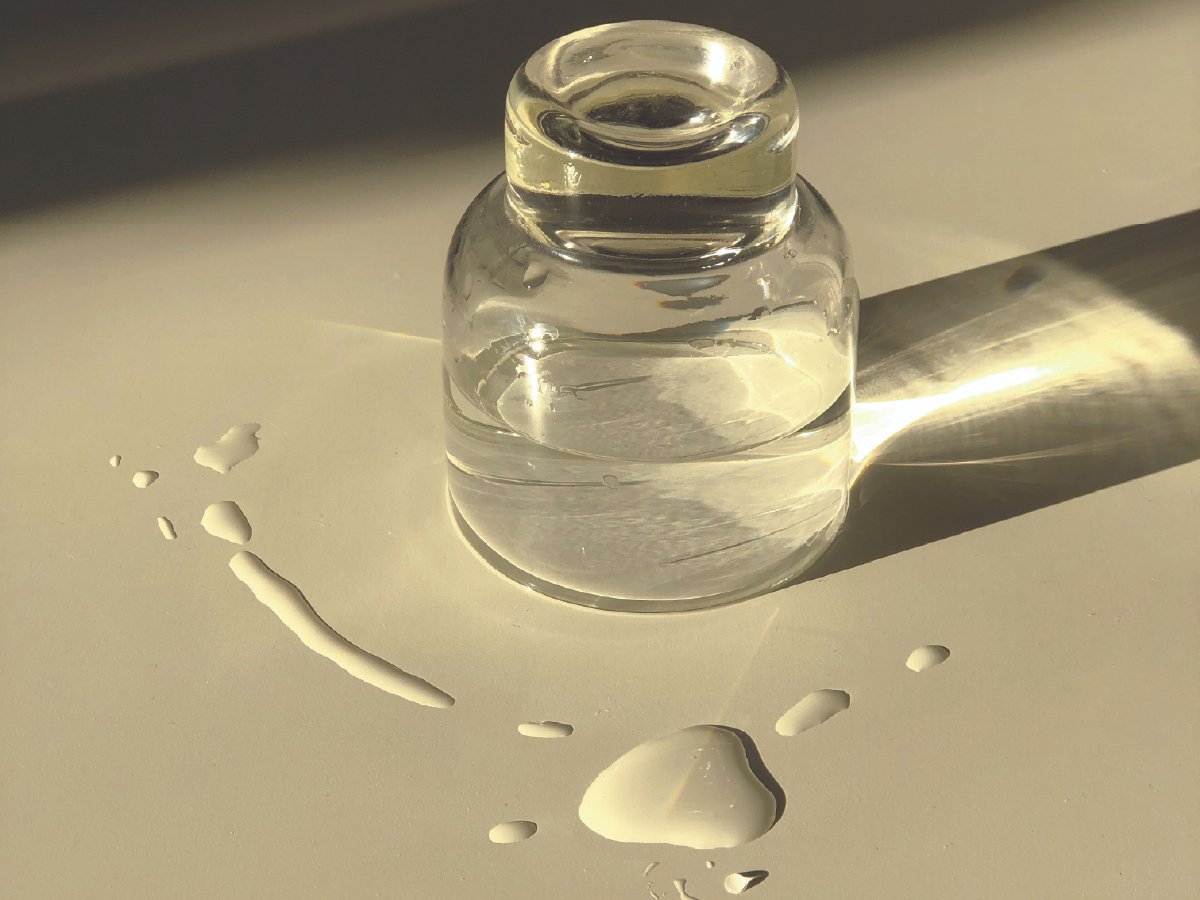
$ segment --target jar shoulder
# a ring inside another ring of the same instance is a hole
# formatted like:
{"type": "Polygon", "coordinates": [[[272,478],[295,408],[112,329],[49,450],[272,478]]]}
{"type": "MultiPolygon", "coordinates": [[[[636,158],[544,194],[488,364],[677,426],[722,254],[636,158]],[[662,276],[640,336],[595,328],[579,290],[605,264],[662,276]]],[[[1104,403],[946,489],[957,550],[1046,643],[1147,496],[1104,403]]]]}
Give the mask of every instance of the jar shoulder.
{"type": "MultiPolygon", "coordinates": [[[[522,258],[529,254],[554,255],[565,262],[587,267],[603,266],[607,269],[649,274],[674,269],[678,271],[732,269],[762,255],[779,254],[790,258],[827,256],[834,260],[849,262],[850,253],[844,230],[833,209],[816,187],[802,176],[797,176],[794,185],[796,200],[788,228],[778,239],[760,247],[672,260],[637,256],[622,257],[618,254],[580,254],[568,252],[536,238],[518,224],[506,201],[508,179],[502,172],[484,187],[467,207],[456,228],[447,259],[448,264],[461,264],[464,255],[486,265],[497,259],[522,258]]],[[[704,229],[704,219],[698,214],[696,228],[704,229]]],[[[686,210],[690,201],[685,197],[677,202],[686,210]]]]}

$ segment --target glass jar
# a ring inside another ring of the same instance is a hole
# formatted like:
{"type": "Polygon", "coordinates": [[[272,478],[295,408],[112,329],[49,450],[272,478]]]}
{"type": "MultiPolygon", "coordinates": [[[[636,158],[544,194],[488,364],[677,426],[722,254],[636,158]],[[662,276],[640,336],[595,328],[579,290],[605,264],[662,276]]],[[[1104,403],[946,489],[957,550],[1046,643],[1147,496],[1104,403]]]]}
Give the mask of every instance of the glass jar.
{"type": "Polygon", "coordinates": [[[506,106],[506,169],[469,205],[450,243],[444,298],[444,380],[449,493],[454,516],[468,542],[500,572],[547,595],[613,611],[674,611],[712,606],[755,595],[794,578],[826,548],[842,522],[847,503],[858,299],[843,231],[826,202],[793,168],[798,107],[788,74],[757,46],[707,27],[641,20],[589,28],[555,40],[529,58],[510,84],[506,106]]]}

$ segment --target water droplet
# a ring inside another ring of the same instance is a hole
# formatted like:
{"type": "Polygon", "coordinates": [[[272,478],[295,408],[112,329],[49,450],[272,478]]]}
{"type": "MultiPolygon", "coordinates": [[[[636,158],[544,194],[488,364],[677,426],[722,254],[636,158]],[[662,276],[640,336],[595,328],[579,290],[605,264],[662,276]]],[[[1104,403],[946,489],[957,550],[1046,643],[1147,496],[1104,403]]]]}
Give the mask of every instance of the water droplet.
{"type": "Polygon", "coordinates": [[[775,726],[777,733],[784,736],[794,736],[823,723],[838,713],[850,708],[850,695],[845,691],[829,689],[823,689],[808,694],[780,717],[775,726]]]}
{"type": "Polygon", "coordinates": [[[703,338],[699,339],[696,339],[689,342],[690,346],[696,349],[705,349],[710,348],[715,345],[715,340],[708,338],[703,338]]]}
{"type": "Polygon", "coordinates": [[[120,455],[112,455],[109,460],[109,465],[113,467],[117,467],[121,464],[122,458],[120,455]]]}
{"type": "Polygon", "coordinates": [[[135,473],[132,478],[132,482],[135,487],[142,489],[146,488],[153,484],[159,477],[159,473],[151,470],[142,470],[135,473]]]}
{"type": "Polygon", "coordinates": [[[230,428],[214,443],[199,447],[194,454],[194,461],[223,475],[237,465],[255,454],[259,448],[258,431],[260,427],[257,423],[249,423],[230,428]]]}
{"type": "Polygon", "coordinates": [[[415,703],[436,708],[448,708],[454,705],[454,698],[425,681],[354,645],[328,626],[309,604],[298,588],[266,566],[260,558],[247,551],[239,551],[230,561],[229,566],[237,578],[250,588],[256,598],[274,612],[285,625],[310,649],[332,661],[353,676],[375,687],[415,703]]]}
{"type": "Polygon", "coordinates": [[[498,824],[492,827],[489,831],[488,837],[493,843],[506,844],[523,841],[533,836],[537,830],[537,824],[531,821],[516,820],[498,824]]]}
{"type": "Polygon", "coordinates": [[[158,526],[163,537],[167,540],[175,540],[177,535],[173,525],[169,519],[160,515],[157,519],[158,526]]]}
{"type": "Polygon", "coordinates": [[[686,891],[686,879],[680,878],[673,881],[673,885],[678,893],[679,900],[700,900],[686,891]]]}
{"type": "Polygon", "coordinates": [[[659,861],[653,861],[646,866],[642,873],[642,877],[647,877],[651,871],[659,865],[659,861]]]}
{"type": "Polygon", "coordinates": [[[715,866],[715,861],[711,860],[707,860],[705,863],[705,867],[708,869],[713,869],[715,866]]]}
{"type": "Polygon", "coordinates": [[[567,737],[573,734],[574,728],[569,724],[551,721],[532,721],[520,724],[517,728],[518,732],[524,736],[536,738],[551,739],[567,737]]]}
{"type": "Polygon", "coordinates": [[[733,873],[724,878],[724,886],[726,891],[731,894],[741,894],[760,883],[767,878],[769,873],[765,870],[752,870],[744,872],[733,873]]]}
{"type": "Polygon", "coordinates": [[[583,796],[578,816],[589,829],[610,840],[632,843],[660,843],[702,849],[728,848],[742,845],[768,832],[776,820],[778,786],[758,760],[750,738],[723,726],[696,725],[644,742],[620,757],[596,777],[583,796]],[[759,778],[770,780],[774,791],[759,778]]]}
{"type": "Polygon", "coordinates": [[[618,488],[621,483],[617,477],[611,474],[607,474],[603,476],[602,480],[605,485],[611,488],[618,488]]]}
{"type": "Polygon", "coordinates": [[[547,266],[537,260],[529,263],[525,271],[523,278],[523,283],[526,288],[533,289],[540,287],[547,279],[549,272],[547,266]]]}
{"type": "Polygon", "coordinates": [[[937,645],[926,645],[913,650],[906,662],[906,667],[915,672],[921,672],[939,665],[948,659],[950,652],[945,646],[937,645]]]}
{"type": "Polygon", "coordinates": [[[223,501],[209,505],[205,510],[201,520],[202,527],[211,535],[236,544],[245,544],[250,540],[252,533],[251,526],[240,507],[234,501],[223,501]]]}

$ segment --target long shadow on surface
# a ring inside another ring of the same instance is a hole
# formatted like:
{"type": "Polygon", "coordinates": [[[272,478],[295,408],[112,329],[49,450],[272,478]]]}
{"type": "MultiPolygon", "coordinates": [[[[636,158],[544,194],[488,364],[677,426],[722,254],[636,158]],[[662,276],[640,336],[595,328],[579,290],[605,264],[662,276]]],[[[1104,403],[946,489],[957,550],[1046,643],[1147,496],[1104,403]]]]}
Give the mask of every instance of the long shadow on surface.
{"type": "Polygon", "coordinates": [[[861,463],[846,524],[828,553],[801,580],[832,573],[1200,458],[1200,210],[1149,224],[1134,226],[865,300],[861,316],[858,402],[855,412],[856,453],[861,463]]]}

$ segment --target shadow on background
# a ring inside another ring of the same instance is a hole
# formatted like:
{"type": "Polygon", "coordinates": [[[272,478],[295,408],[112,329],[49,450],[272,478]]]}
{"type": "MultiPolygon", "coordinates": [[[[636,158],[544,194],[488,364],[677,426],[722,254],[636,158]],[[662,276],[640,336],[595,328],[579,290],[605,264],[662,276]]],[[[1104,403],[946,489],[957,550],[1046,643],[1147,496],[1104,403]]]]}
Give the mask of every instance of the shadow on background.
{"type": "MultiPolygon", "coordinates": [[[[212,57],[0,104],[0,211],[16,211],[241,161],[380,139],[403,139],[406,147],[428,147],[468,139],[500,139],[504,91],[513,72],[533,50],[557,35],[600,22],[636,18],[666,18],[709,24],[755,41],[792,70],[960,29],[990,24],[1068,0],[917,0],[899,5],[873,0],[781,6],[774,3],[651,3],[617,0],[598,7],[545,0],[432,8],[267,46],[212,57]]],[[[50,29],[72,28],[72,15],[92,10],[75,29],[103,28],[92,3],[53,0],[39,18],[38,5],[21,0],[27,26],[2,28],[6,44],[35,42],[50,29]]],[[[143,13],[152,20],[155,4],[120,0],[104,6],[105,15],[143,13]]]]}
{"type": "Polygon", "coordinates": [[[862,305],[855,441],[859,470],[846,525],[826,555],[801,580],[819,577],[1200,458],[1200,210],[1146,225],[1134,226],[875,297],[862,305]]]}

